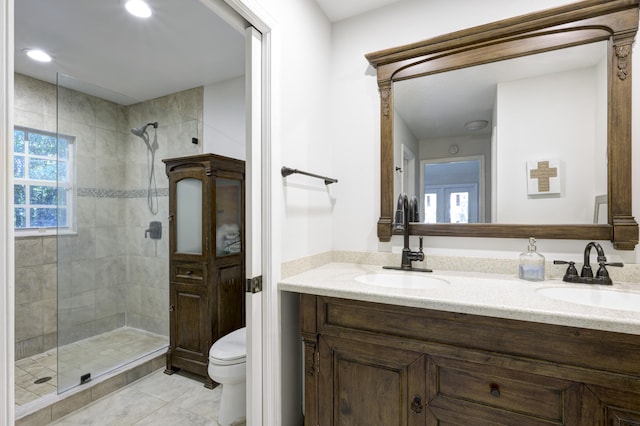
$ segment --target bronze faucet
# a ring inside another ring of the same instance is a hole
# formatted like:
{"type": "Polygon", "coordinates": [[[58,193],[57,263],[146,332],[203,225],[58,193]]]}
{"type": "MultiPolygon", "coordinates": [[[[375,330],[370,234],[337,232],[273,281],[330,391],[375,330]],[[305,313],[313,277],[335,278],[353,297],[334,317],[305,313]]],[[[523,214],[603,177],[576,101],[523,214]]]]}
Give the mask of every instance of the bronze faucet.
{"type": "Polygon", "coordinates": [[[584,252],[584,263],[579,277],[575,266],[575,262],[570,262],[559,260],[554,260],[554,264],[569,264],[562,281],[573,283],[598,284],[605,285],[613,285],[612,281],[605,266],[623,267],[623,263],[618,262],[608,263],[602,247],[598,242],[589,242],[586,246],[584,252]],[[591,248],[595,248],[597,253],[597,260],[599,267],[595,277],[594,277],[590,262],[591,248]]]}
{"type": "Polygon", "coordinates": [[[394,224],[394,229],[403,229],[404,241],[404,245],[402,253],[401,265],[399,267],[391,266],[383,266],[384,269],[402,270],[424,272],[432,272],[432,269],[416,268],[411,265],[413,261],[424,261],[423,242],[423,237],[419,237],[419,251],[411,251],[409,244],[409,212],[410,210],[408,196],[404,193],[399,196],[396,214],[396,221],[394,224]]]}

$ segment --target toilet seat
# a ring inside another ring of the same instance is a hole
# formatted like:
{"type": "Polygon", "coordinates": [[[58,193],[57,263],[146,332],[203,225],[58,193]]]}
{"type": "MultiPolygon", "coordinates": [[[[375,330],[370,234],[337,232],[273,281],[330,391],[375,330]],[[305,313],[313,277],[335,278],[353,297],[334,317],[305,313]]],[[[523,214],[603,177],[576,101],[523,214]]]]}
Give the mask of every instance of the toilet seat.
{"type": "Polygon", "coordinates": [[[215,342],[212,346],[209,353],[209,362],[218,365],[232,365],[246,362],[246,327],[243,327],[228,334],[215,342]]]}

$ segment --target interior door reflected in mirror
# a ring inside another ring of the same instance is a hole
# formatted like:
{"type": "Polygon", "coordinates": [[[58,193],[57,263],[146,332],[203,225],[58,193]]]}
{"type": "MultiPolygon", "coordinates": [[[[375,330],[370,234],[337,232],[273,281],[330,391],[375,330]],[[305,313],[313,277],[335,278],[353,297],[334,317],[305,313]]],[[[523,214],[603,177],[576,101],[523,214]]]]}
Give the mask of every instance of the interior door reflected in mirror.
{"type": "Polygon", "coordinates": [[[424,218],[424,223],[481,223],[484,219],[485,203],[483,178],[483,157],[465,159],[446,159],[442,161],[423,161],[421,188],[424,188],[424,193],[420,200],[420,208],[422,213],[419,217],[424,218]]]}
{"type": "Polygon", "coordinates": [[[527,237],[590,240],[611,240],[616,249],[633,250],[638,242],[638,224],[632,214],[631,175],[631,55],[638,24],[640,0],[586,0],[439,36],[427,40],[367,54],[368,62],[376,68],[380,100],[381,213],[377,225],[379,241],[389,241],[393,233],[393,207],[401,191],[420,200],[420,221],[412,223],[410,231],[413,235],[519,238],[527,237]],[[482,159],[483,169],[477,178],[445,180],[448,170],[431,174],[425,171],[427,163],[459,163],[475,157],[482,159]],[[606,222],[601,214],[594,225],[594,210],[598,201],[607,208],[606,222]],[[402,153],[411,151],[417,156],[410,171],[402,153]],[[416,177],[408,181],[409,171],[416,177]]]}

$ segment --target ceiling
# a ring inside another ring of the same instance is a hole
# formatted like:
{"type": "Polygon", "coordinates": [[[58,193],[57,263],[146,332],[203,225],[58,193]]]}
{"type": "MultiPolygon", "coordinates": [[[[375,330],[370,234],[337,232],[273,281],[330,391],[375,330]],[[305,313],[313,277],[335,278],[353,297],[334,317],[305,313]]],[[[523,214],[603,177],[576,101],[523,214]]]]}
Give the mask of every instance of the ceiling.
{"type": "Polygon", "coordinates": [[[382,7],[404,0],[315,0],[331,22],[335,22],[373,10],[382,7]]]}
{"type": "Polygon", "coordinates": [[[493,113],[498,83],[509,82],[577,69],[594,67],[606,58],[607,48],[606,42],[599,42],[502,61],[403,81],[394,84],[394,107],[418,141],[455,136],[491,134],[493,113]],[[485,119],[490,124],[483,130],[470,132],[463,127],[466,122],[485,119]]]}
{"type": "MultiPolygon", "coordinates": [[[[17,0],[15,4],[15,71],[42,80],[55,83],[57,72],[74,77],[65,81],[66,86],[126,105],[200,86],[227,80],[244,74],[244,35],[217,16],[202,0],[148,0],[154,15],[147,20],[136,18],[127,13],[119,0],[17,0]],[[54,57],[54,61],[48,64],[33,62],[21,51],[26,48],[40,48],[47,51],[54,57]]],[[[208,0],[207,4],[216,3],[208,0]]]]}
{"type": "MultiPolygon", "coordinates": [[[[133,17],[126,12],[120,0],[16,0],[15,5],[15,71],[54,84],[58,73],[68,76],[60,80],[64,86],[125,105],[129,105],[191,88],[227,80],[244,74],[244,35],[220,18],[213,10],[230,9],[220,0],[147,0],[153,11],[153,16],[146,20],[133,17]],[[27,48],[38,48],[48,51],[55,60],[48,64],[33,62],[22,51],[27,48]]],[[[394,0],[315,0],[332,22],[398,1],[394,0]]]]}

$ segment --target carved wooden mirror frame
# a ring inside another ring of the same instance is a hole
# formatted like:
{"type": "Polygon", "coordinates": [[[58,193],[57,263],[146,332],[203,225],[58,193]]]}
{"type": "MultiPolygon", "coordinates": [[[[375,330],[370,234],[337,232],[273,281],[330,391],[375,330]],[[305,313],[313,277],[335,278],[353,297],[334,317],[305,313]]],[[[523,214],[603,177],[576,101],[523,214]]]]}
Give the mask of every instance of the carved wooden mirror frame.
{"type": "Polygon", "coordinates": [[[394,165],[393,154],[393,82],[568,47],[600,41],[608,41],[608,224],[531,225],[527,224],[410,224],[411,235],[517,238],[533,236],[537,238],[593,240],[611,240],[615,248],[621,250],[633,250],[638,241],[638,224],[632,215],[631,172],[631,62],[632,46],[638,27],[638,15],[639,0],[587,0],[581,2],[508,19],[440,36],[416,43],[367,54],[368,62],[376,68],[381,104],[381,214],[377,225],[379,241],[389,241],[392,235],[393,210],[395,203],[393,192],[394,165]]]}

